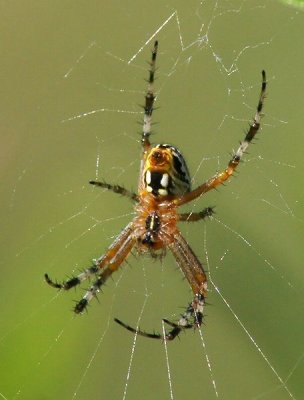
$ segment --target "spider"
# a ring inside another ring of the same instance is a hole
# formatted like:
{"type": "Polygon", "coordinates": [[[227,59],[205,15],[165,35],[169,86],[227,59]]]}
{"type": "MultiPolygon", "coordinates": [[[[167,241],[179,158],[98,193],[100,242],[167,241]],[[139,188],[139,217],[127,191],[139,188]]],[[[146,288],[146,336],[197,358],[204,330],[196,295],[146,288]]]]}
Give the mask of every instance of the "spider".
{"type": "Polygon", "coordinates": [[[213,215],[213,207],[208,207],[199,212],[183,213],[178,213],[178,207],[188,203],[225,182],[233,174],[248,146],[259,130],[266,88],[266,72],[262,70],[262,85],[255,116],[243,140],[223,171],[217,173],[195,189],[191,190],[191,180],[186,162],[180,151],[175,147],[169,144],[163,144],[151,145],[150,140],[153,108],[155,99],[154,86],[158,41],[155,41],[150,64],[148,83],[145,99],[143,129],[141,138],[142,154],[137,194],[129,191],[121,186],[98,181],[89,181],[92,185],[110,190],[131,199],[135,205],[135,217],[122,231],[110,246],[104,255],[94,261],[93,265],[82,271],[79,275],[61,283],[51,280],[49,276],[45,273],[45,280],[51,286],[58,289],[68,290],[80,284],[91,276],[95,276],[95,280],[74,308],[76,314],[82,313],[110,276],[120,267],[134,247],[139,254],[149,252],[154,258],[157,254],[164,255],[164,248],[169,248],[182,272],[188,281],[193,293],[193,298],[177,322],[172,322],[166,319],[162,320],[171,328],[163,334],[146,332],[138,328],[133,328],[116,318],[116,322],[133,333],[153,339],[173,340],[183,331],[190,328],[200,327],[203,321],[205,300],[207,295],[207,276],[202,264],[178,229],[178,222],[199,221],[213,215]]]}

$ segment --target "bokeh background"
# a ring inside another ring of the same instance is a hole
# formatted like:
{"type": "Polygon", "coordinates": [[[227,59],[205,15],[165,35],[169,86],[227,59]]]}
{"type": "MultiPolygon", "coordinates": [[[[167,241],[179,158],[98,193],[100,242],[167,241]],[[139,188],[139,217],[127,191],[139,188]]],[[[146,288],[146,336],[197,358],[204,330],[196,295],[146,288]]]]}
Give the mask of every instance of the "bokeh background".
{"type": "Polygon", "coordinates": [[[303,49],[304,17],[301,11],[276,1],[157,1],[135,2],[86,2],[52,1],[2,2],[0,15],[1,27],[1,143],[0,150],[1,230],[0,397],[6,400],[89,399],[256,399],[271,400],[300,399],[304,397],[303,288],[303,158],[304,56],[303,49]],[[84,287],[70,293],[58,293],[46,285],[42,277],[45,272],[60,280],[72,275],[102,253],[132,217],[132,205],[128,200],[107,192],[91,188],[88,181],[97,177],[136,190],[140,150],[140,122],[150,51],[156,37],[159,41],[156,109],[153,141],[171,143],[181,148],[197,185],[225,165],[232,150],[236,148],[254,114],[260,88],[262,68],[267,71],[268,86],[262,130],[234,178],[224,187],[196,201],[186,209],[196,211],[208,205],[216,206],[215,218],[206,222],[185,225],[180,228],[210,273],[210,290],[203,333],[189,331],[171,344],[137,338],[114,323],[114,316],[150,331],[162,331],[161,317],[176,319],[192,295],[169,253],[161,262],[133,256],[106,286],[87,314],[75,317],[71,311],[75,300],[82,296],[84,287]]]}

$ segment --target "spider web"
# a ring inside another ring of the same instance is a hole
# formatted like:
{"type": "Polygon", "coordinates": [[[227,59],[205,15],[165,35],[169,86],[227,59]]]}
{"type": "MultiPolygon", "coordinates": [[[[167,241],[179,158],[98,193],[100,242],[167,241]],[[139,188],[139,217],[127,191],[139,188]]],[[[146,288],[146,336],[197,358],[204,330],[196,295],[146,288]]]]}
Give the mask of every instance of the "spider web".
{"type": "Polygon", "coordinates": [[[303,397],[304,348],[303,339],[303,279],[301,249],[303,234],[303,192],[301,186],[302,161],[299,110],[303,107],[302,84],[303,58],[296,43],[303,32],[303,14],[276,2],[248,1],[176,2],[154,2],[142,8],[142,3],[101,5],[94,2],[66,7],[63,3],[44,5],[3,5],[1,16],[10,41],[5,42],[2,73],[5,77],[2,113],[2,204],[1,355],[0,399],[47,399],[151,398],[181,399],[299,399],[303,397]],[[114,316],[148,331],[164,331],[161,318],[176,320],[193,296],[169,253],[161,262],[133,255],[108,284],[85,316],[75,318],[70,310],[83,291],[67,293],[52,292],[42,280],[45,272],[60,279],[74,274],[103,252],[133,216],[132,203],[109,192],[90,188],[87,182],[95,177],[136,190],[140,150],[141,111],[150,50],[156,37],[160,42],[156,86],[157,96],[152,141],[175,144],[184,154],[196,185],[226,166],[231,151],[237,147],[255,111],[261,82],[260,70],[267,71],[268,91],[262,129],[236,175],[227,185],[193,202],[184,210],[197,211],[208,205],[216,206],[216,215],[210,221],[182,225],[183,233],[209,272],[209,293],[205,322],[201,329],[187,332],[170,344],[134,336],[113,323],[114,316]]]}

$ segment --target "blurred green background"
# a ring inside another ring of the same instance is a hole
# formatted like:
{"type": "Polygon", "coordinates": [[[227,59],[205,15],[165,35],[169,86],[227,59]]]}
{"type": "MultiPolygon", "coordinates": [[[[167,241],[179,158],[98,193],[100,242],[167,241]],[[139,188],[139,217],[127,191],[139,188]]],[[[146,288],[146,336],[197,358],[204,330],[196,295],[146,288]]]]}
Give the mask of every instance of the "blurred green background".
{"type": "Polygon", "coordinates": [[[1,140],[0,153],[1,227],[0,398],[10,400],[83,399],[217,399],[303,399],[304,394],[303,288],[303,159],[304,55],[303,50],[304,18],[301,12],[275,1],[196,1],[112,2],[28,1],[1,3],[1,140]],[[147,67],[154,36],[160,41],[156,87],[158,92],[153,141],[172,143],[181,149],[197,184],[225,166],[232,150],[236,148],[255,111],[260,87],[262,69],[267,70],[268,86],[263,128],[232,182],[184,209],[198,210],[208,205],[216,206],[216,217],[211,221],[181,226],[182,231],[210,272],[210,290],[202,341],[199,332],[188,332],[166,347],[162,342],[135,338],[112,321],[115,316],[133,325],[140,319],[142,329],[160,331],[162,317],[175,319],[191,298],[190,291],[169,253],[162,262],[131,256],[128,264],[110,280],[97,301],[93,302],[87,315],[74,317],[71,308],[84,292],[58,293],[44,284],[43,273],[60,280],[89,265],[91,259],[100,256],[132,216],[132,205],[127,199],[89,187],[88,181],[97,177],[136,190],[140,149],[140,124],[147,67]]]}

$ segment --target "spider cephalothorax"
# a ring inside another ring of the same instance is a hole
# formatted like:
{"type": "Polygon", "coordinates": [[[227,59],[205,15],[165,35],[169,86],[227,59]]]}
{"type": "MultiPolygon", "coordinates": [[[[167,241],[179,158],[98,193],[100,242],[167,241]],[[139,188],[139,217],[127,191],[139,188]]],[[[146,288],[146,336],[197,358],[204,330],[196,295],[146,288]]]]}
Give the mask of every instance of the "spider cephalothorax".
{"type": "Polygon", "coordinates": [[[155,196],[181,195],[186,192],[189,192],[191,187],[191,181],[188,169],[185,161],[179,150],[174,146],[167,144],[158,144],[149,151],[145,162],[143,178],[144,180],[143,184],[147,191],[151,193],[155,196]]]}
{"type": "Polygon", "coordinates": [[[156,40],[154,47],[150,64],[148,87],[145,99],[142,141],[142,157],[137,195],[120,186],[98,181],[90,181],[90,184],[111,190],[129,198],[135,203],[135,217],[122,231],[103,255],[95,261],[93,266],[86,269],[77,276],[62,283],[53,282],[46,273],[45,278],[48,284],[59,289],[69,290],[92,276],[96,275],[96,279],[80,301],[75,306],[75,313],[82,313],[106,281],[123,263],[134,247],[140,253],[149,253],[154,257],[159,252],[163,255],[166,248],[170,249],[183,274],[188,281],[194,296],[177,322],[171,322],[166,319],[162,320],[169,325],[172,329],[164,335],[156,333],[147,333],[137,328],[133,328],[117,319],[115,321],[130,331],[137,334],[151,338],[173,340],[182,330],[202,325],[203,319],[203,313],[207,291],[207,277],[202,264],[178,229],[178,222],[189,221],[198,221],[212,215],[213,207],[208,207],[199,212],[183,213],[178,213],[178,207],[188,203],[225,182],[233,174],[249,144],[255,136],[259,129],[266,87],[266,74],[262,70],[262,86],[255,117],[239,147],[224,170],[216,174],[193,190],[191,190],[191,180],[185,160],[177,148],[168,144],[159,144],[152,147],[149,139],[151,132],[151,122],[155,97],[153,89],[158,42],[156,40]]]}

